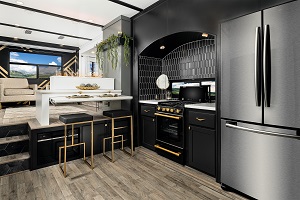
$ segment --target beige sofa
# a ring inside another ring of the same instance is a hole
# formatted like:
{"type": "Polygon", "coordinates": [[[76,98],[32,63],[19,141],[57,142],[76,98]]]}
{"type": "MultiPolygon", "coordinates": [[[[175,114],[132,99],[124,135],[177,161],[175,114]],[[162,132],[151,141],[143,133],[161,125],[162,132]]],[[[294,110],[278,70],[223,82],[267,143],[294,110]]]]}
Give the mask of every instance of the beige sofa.
{"type": "Polygon", "coordinates": [[[34,101],[36,100],[35,95],[35,90],[37,90],[37,86],[36,84],[30,85],[28,84],[28,80],[24,78],[0,78],[0,109],[2,109],[2,103],[11,102],[30,101],[34,101]]]}

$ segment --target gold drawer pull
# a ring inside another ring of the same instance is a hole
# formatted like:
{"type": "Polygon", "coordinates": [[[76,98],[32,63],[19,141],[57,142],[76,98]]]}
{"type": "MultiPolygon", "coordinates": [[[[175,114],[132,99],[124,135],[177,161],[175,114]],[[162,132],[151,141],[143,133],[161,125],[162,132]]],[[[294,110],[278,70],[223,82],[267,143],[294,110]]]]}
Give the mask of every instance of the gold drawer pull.
{"type": "Polygon", "coordinates": [[[199,121],[205,121],[205,119],[201,118],[197,118],[199,117],[195,118],[199,121]]]}
{"type": "Polygon", "coordinates": [[[148,113],[150,110],[144,110],[144,112],[148,113]]]}
{"type": "Polygon", "coordinates": [[[172,154],[179,157],[181,154],[180,152],[177,153],[170,150],[164,148],[158,145],[154,145],[154,147],[162,150],[172,154]]]}

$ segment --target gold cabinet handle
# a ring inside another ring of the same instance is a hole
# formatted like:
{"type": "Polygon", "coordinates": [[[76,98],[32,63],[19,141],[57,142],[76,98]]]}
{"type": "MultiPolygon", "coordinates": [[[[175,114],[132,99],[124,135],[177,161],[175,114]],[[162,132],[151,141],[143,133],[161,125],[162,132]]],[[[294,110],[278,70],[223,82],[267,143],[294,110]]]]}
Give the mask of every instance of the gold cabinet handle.
{"type": "Polygon", "coordinates": [[[164,117],[175,119],[179,120],[181,117],[177,116],[167,115],[158,113],[154,113],[154,115],[164,117]]]}
{"type": "Polygon", "coordinates": [[[144,112],[148,113],[150,110],[144,110],[144,112]]]}
{"type": "Polygon", "coordinates": [[[179,151],[178,153],[167,149],[162,147],[158,145],[154,145],[154,147],[167,152],[179,157],[181,154],[179,151]]]}
{"type": "Polygon", "coordinates": [[[202,118],[198,118],[197,116],[196,120],[200,121],[204,121],[206,120],[202,118]]]}

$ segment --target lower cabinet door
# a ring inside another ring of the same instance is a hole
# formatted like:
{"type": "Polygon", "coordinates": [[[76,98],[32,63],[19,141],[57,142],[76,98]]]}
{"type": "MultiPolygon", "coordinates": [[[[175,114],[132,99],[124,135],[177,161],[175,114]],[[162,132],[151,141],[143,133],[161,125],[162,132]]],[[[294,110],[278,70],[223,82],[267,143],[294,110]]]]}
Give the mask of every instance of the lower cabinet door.
{"type": "Polygon", "coordinates": [[[142,126],[143,142],[143,146],[152,150],[155,150],[154,145],[155,145],[156,135],[156,125],[155,118],[150,117],[142,116],[142,126]]]}
{"type": "Polygon", "coordinates": [[[188,153],[189,159],[189,164],[190,166],[210,175],[215,176],[215,130],[212,130],[195,126],[190,126],[189,131],[189,149],[188,153]]]}
{"type": "MultiPolygon", "coordinates": [[[[94,141],[93,150],[94,155],[97,154],[99,154],[103,152],[103,138],[107,137],[111,137],[110,130],[110,128],[111,124],[106,122],[102,122],[104,123],[94,124],[94,134],[93,139],[94,141]]],[[[90,156],[91,154],[91,126],[89,125],[82,127],[82,137],[81,141],[86,142],[86,156],[90,156]]],[[[81,149],[81,153],[83,156],[83,145],[81,149]]],[[[111,149],[110,146],[108,146],[109,149],[106,150],[111,150],[111,149]]]]}

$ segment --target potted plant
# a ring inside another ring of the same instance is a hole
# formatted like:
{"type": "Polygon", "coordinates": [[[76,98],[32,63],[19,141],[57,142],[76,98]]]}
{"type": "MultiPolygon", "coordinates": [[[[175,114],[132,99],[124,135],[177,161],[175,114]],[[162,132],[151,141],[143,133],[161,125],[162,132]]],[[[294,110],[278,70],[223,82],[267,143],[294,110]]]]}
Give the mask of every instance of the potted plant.
{"type": "Polygon", "coordinates": [[[125,33],[119,32],[118,35],[114,35],[114,34],[110,36],[105,40],[96,45],[96,60],[100,68],[103,69],[104,59],[105,54],[103,53],[107,50],[106,55],[111,64],[113,69],[116,69],[118,62],[118,46],[123,44],[124,48],[124,56],[125,66],[128,66],[130,63],[130,47],[132,39],[132,38],[126,35],[125,33]]]}

